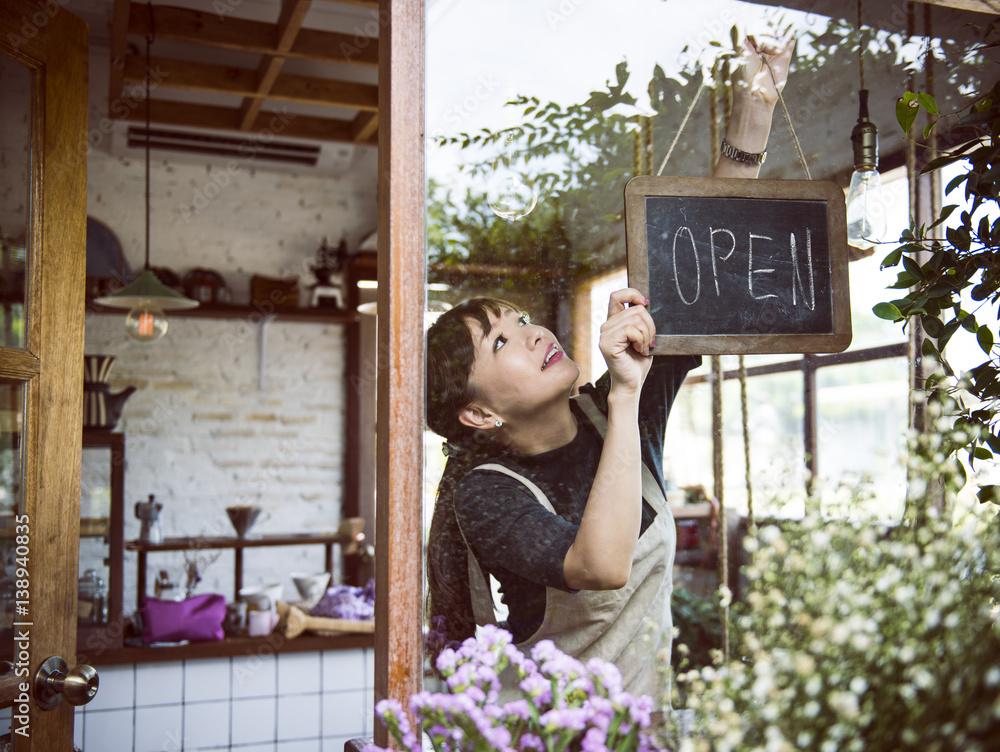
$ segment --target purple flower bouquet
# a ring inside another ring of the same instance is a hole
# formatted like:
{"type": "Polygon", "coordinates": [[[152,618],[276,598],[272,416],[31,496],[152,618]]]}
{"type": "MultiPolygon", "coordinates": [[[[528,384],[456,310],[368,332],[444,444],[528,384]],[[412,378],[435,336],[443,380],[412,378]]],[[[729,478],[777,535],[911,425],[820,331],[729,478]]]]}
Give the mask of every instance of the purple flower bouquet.
{"type": "MultiPolygon", "coordinates": [[[[375,709],[401,750],[421,752],[421,735],[426,735],[436,752],[485,752],[490,749],[506,752],[611,752],[651,752],[657,747],[649,732],[654,701],[648,696],[633,696],[621,690],[621,674],[615,665],[595,658],[585,664],[559,651],[551,641],[541,641],[532,648],[530,659],[513,646],[510,633],[494,626],[486,626],[456,649],[446,648],[438,655],[437,666],[448,690],[444,693],[418,692],[410,698],[409,719],[398,700],[380,700],[375,709]],[[499,702],[500,673],[510,665],[516,671],[522,696],[504,703],[499,702]]],[[[364,752],[386,752],[372,744],[364,752]]]]}

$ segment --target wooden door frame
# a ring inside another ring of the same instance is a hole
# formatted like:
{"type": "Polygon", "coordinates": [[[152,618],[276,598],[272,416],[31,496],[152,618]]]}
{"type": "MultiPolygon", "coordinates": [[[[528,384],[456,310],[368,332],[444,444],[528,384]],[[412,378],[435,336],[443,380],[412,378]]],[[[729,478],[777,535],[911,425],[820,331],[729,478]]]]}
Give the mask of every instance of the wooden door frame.
{"type": "MultiPolygon", "coordinates": [[[[84,348],[84,297],[86,228],[87,80],[89,33],[85,23],[56,5],[20,0],[5,0],[0,9],[1,27],[22,32],[0,35],[0,50],[33,70],[29,187],[30,197],[27,237],[29,293],[25,351],[7,351],[9,368],[0,370],[0,375],[24,381],[26,390],[24,422],[27,439],[23,447],[23,509],[30,523],[30,612],[31,678],[44,658],[59,655],[72,664],[76,654],[76,619],[82,419],[82,359],[84,348]],[[41,514],[54,523],[38,525],[41,514]]],[[[18,751],[64,749],[72,740],[73,707],[64,701],[53,711],[43,711],[32,701],[29,714],[30,737],[15,736],[18,751]]]]}
{"type": "MultiPolygon", "coordinates": [[[[422,484],[424,412],[424,338],[423,329],[425,264],[424,107],[424,34],[425,12],[423,0],[379,0],[378,285],[378,320],[376,536],[375,699],[393,698],[408,706],[409,697],[422,688],[422,484]]],[[[387,731],[376,721],[375,742],[387,747],[387,731]]]]}

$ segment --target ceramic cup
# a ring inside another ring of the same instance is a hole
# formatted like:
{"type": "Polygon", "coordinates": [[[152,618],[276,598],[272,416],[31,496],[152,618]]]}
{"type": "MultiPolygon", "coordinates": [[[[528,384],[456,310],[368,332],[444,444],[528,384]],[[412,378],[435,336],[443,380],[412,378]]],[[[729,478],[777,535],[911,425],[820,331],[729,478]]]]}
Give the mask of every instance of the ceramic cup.
{"type": "Polygon", "coordinates": [[[278,614],[271,611],[258,610],[247,613],[248,634],[251,636],[264,636],[270,634],[278,622],[278,614]]]}

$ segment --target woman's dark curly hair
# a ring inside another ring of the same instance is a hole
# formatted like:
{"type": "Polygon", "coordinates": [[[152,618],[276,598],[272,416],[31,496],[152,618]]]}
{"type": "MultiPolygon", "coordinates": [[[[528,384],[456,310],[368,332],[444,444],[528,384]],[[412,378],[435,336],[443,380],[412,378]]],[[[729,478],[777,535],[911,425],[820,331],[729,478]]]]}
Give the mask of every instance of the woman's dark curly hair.
{"type": "Polygon", "coordinates": [[[488,432],[477,431],[459,422],[459,413],[474,401],[475,395],[470,380],[476,350],[469,324],[474,321],[487,336],[492,328],[491,317],[496,320],[506,309],[521,313],[520,307],[503,300],[492,298],[472,298],[442,314],[427,331],[426,413],[429,427],[447,440],[449,458],[439,485],[427,545],[427,571],[429,590],[428,614],[431,618],[444,617],[444,635],[448,641],[460,641],[474,634],[475,625],[468,580],[468,553],[454,510],[454,494],[456,485],[472,467],[503,450],[489,438],[488,432]]]}

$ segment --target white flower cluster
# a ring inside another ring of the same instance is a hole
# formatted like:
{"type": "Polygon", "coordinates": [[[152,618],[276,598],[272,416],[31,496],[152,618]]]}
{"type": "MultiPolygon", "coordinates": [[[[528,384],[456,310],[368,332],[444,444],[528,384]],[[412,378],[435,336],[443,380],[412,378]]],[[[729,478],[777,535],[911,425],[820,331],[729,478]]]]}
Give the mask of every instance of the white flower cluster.
{"type": "Polygon", "coordinates": [[[673,749],[722,752],[779,751],[859,752],[949,750],[988,752],[1000,747],[1000,518],[953,527],[933,518],[919,528],[815,519],[762,528],[750,547],[752,560],[746,572],[750,585],[741,602],[733,605],[735,641],[730,663],[677,676],[688,707],[695,712],[696,723],[688,738],[668,740],[673,749]]]}

